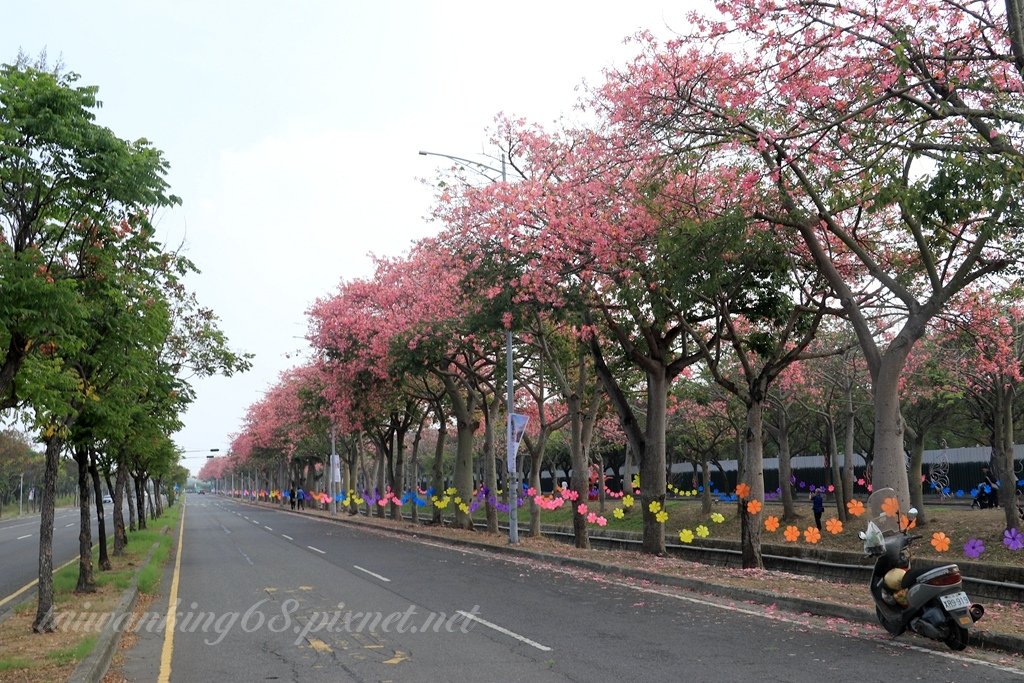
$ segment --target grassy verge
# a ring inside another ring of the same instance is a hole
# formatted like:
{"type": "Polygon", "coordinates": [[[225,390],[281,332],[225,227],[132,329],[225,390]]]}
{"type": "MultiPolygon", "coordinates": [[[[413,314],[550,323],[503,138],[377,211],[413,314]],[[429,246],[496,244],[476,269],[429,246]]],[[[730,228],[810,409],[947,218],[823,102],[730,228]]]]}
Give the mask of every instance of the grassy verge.
{"type": "Polygon", "coordinates": [[[34,590],[14,608],[13,614],[0,625],[0,681],[40,683],[67,679],[80,661],[90,654],[97,642],[98,633],[136,574],[140,591],[152,594],[158,589],[164,566],[170,554],[181,510],[179,505],[166,509],[161,519],[147,521],[148,529],[130,533],[125,555],[117,557],[111,556],[112,570],[102,571],[98,570],[98,549],[94,544],[93,559],[97,589],[95,593],[79,594],[74,592],[78,577],[78,562],[73,563],[54,574],[55,616],[58,626],[57,631],[49,634],[35,634],[30,631],[37,605],[34,590]],[[148,562],[144,562],[154,543],[158,545],[148,562]]]}

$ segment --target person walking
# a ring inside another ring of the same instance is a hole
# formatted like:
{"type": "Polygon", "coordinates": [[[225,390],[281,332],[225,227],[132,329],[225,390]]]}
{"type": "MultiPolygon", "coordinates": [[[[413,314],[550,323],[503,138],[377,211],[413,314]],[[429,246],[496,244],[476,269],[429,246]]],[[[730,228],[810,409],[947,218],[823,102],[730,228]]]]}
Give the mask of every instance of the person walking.
{"type": "Polygon", "coordinates": [[[294,484],[289,490],[290,509],[296,510],[296,490],[294,484]]]}
{"type": "Polygon", "coordinates": [[[305,502],[306,494],[300,486],[297,491],[297,505],[299,510],[305,510],[305,502]]]}
{"type": "Polygon", "coordinates": [[[821,518],[824,511],[823,492],[823,487],[819,487],[816,489],[812,485],[810,492],[810,499],[812,503],[812,508],[814,515],[816,527],[819,531],[822,529],[821,518]]]}

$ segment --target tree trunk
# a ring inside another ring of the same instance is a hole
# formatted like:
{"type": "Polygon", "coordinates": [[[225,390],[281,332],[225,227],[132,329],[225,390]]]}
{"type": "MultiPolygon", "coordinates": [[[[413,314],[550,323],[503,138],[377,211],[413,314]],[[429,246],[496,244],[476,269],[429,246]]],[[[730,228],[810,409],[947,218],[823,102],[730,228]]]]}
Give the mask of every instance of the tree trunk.
{"type": "Polygon", "coordinates": [[[921,479],[925,434],[923,430],[919,432],[907,426],[906,431],[911,444],[910,469],[908,476],[910,487],[910,505],[918,509],[917,526],[924,526],[927,522],[927,516],[923,501],[923,491],[921,479]]]}
{"type": "Polygon", "coordinates": [[[779,450],[778,461],[779,483],[783,507],[783,521],[793,521],[800,517],[796,511],[793,498],[791,452],[790,448],[788,414],[785,407],[780,406],[778,410],[778,430],[779,450]]]}
{"type": "Polygon", "coordinates": [[[583,549],[590,549],[587,521],[587,514],[579,511],[581,506],[586,506],[588,502],[589,484],[589,469],[585,457],[582,442],[582,427],[581,398],[577,392],[567,397],[567,411],[569,416],[570,434],[570,454],[572,471],[571,478],[571,489],[577,493],[577,501],[569,501],[573,506],[573,526],[575,547],[583,549]]]}
{"type": "Polygon", "coordinates": [[[643,518],[643,530],[642,551],[651,554],[666,555],[664,524],[657,520],[657,513],[650,508],[654,503],[659,511],[664,509],[667,479],[665,470],[667,394],[668,382],[664,368],[660,367],[657,372],[649,370],[646,374],[647,380],[646,412],[647,422],[643,452],[638,454],[640,462],[641,501],[643,518]]]}
{"type": "Polygon", "coordinates": [[[1000,484],[999,502],[1003,509],[1006,522],[1006,529],[1019,528],[1024,525],[1019,516],[1016,496],[1017,480],[1014,468],[1014,416],[1013,407],[1015,395],[1015,388],[1011,386],[996,388],[996,399],[993,441],[993,465],[1000,484]]]}
{"type": "MultiPolygon", "coordinates": [[[[874,430],[873,489],[890,487],[896,492],[901,511],[908,509],[910,504],[904,440],[904,428],[898,394],[898,384],[907,353],[896,353],[891,349],[882,358],[877,376],[873,381],[873,388],[875,409],[874,430]]],[[[905,344],[908,352],[910,344],[905,344]]]]}
{"type": "MultiPolygon", "coordinates": [[[[536,496],[541,494],[541,475],[542,464],[546,449],[547,437],[546,432],[542,430],[530,452],[529,488],[533,489],[536,496]]],[[[540,515],[541,509],[532,496],[529,501],[530,507],[530,518],[528,536],[532,538],[537,538],[541,537],[540,524],[540,515]]]]}
{"type": "Polygon", "coordinates": [[[839,520],[845,523],[847,520],[847,514],[844,502],[842,498],[842,475],[839,463],[838,442],[835,430],[835,423],[830,414],[827,420],[827,427],[829,431],[829,441],[830,461],[831,481],[833,488],[833,493],[837,511],[837,516],[839,520]]]}
{"type": "Polygon", "coordinates": [[[90,456],[89,472],[91,476],[94,493],[97,518],[99,550],[98,564],[101,570],[108,571],[112,568],[108,553],[106,538],[106,525],[104,512],[102,488],[95,453],[91,451],[90,456]]]}
{"type": "Polygon", "coordinates": [[[114,544],[113,555],[118,556],[122,555],[127,544],[127,535],[125,527],[122,506],[125,499],[125,491],[127,479],[127,473],[124,467],[119,465],[117,470],[116,481],[113,491],[113,496],[114,544]]]}
{"type": "Polygon", "coordinates": [[[126,470],[125,476],[124,489],[127,501],[129,512],[129,531],[135,532],[138,527],[136,520],[136,499],[134,477],[129,477],[126,470]]]}
{"type": "Polygon", "coordinates": [[[92,548],[90,498],[89,457],[87,450],[83,447],[75,447],[73,454],[78,470],[78,487],[80,520],[79,543],[79,573],[75,593],[90,593],[96,591],[91,553],[92,548]]]}
{"type": "MultiPolygon", "coordinates": [[[[444,496],[443,456],[447,433],[447,417],[441,407],[435,407],[435,414],[438,421],[438,431],[431,471],[431,486],[434,496],[440,497],[444,496]]],[[[432,504],[432,516],[431,523],[439,525],[443,522],[441,510],[432,504]]]]}
{"type": "Polygon", "coordinates": [[[713,501],[711,491],[711,484],[710,463],[708,457],[706,456],[701,459],[701,466],[703,486],[701,511],[703,515],[711,514],[713,501]]]}
{"type": "Polygon", "coordinates": [[[495,445],[494,424],[498,417],[498,412],[501,406],[501,393],[496,391],[494,401],[488,403],[485,398],[482,402],[485,406],[484,470],[485,492],[484,499],[486,515],[486,526],[489,533],[498,534],[497,504],[497,471],[495,459],[495,445]]]}
{"type": "Polygon", "coordinates": [[[853,499],[854,491],[853,482],[854,478],[855,434],[856,416],[853,404],[853,389],[852,384],[846,390],[847,407],[846,412],[846,423],[844,433],[844,462],[842,482],[842,487],[844,506],[853,499]]]}
{"type": "Polygon", "coordinates": [[[155,514],[154,519],[163,516],[163,508],[161,496],[162,478],[153,478],[153,500],[155,508],[155,514]]]}
{"type": "Polygon", "coordinates": [[[763,509],[756,514],[749,513],[748,503],[755,500],[764,503],[762,403],[752,399],[747,408],[743,477],[750,489],[750,494],[746,502],[741,502],[741,542],[742,564],[744,569],[763,569],[763,562],[760,538],[763,509]]]}
{"type": "Polygon", "coordinates": [[[135,499],[138,515],[137,514],[138,530],[147,529],[146,518],[145,485],[144,480],[138,476],[134,476],[135,499]]]}
{"type": "Polygon", "coordinates": [[[37,599],[37,612],[32,625],[32,630],[37,633],[47,633],[55,631],[53,583],[53,540],[56,487],[60,461],[60,454],[63,444],[59,436],[51,436],[45,440],[45,464],[42,489],[39,493],[40,526],[37,599]]]}

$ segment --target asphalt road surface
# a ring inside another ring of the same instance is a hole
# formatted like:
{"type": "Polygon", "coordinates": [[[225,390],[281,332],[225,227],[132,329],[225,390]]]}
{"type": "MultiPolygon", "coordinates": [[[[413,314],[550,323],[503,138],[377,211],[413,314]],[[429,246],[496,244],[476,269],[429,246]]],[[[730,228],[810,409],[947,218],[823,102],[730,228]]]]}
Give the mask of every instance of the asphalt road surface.
{"type": "MultiPolygon", "coordinates": [[[[15,518],[0,520],[0,601],[38,577],[40,517],[38,513],[15,518]]],[[[78,542],[80,513],[78,508],[61,508],[55,511],[53,542],[53,567],[58,567],[69,560],[78,556],[78,542]]],[[[107,534],[112,539],[112,504],[104,504],[107,534]]],[[[93,543],[97,544],[97,523],[93,507],[92,512],[92,525],[93,543]]],[[[127,524],[127,507],[125,507],[125,518],[127,524]]]]}
{"type": "Polygon", "coordinates": [[[139,641],[127,654],[121,671],[129,681],[157,681],[162,660],[170,680],[435,681],[709,681],[787,681],[792,683],[926,681],[1023,681],[1020,661],[998,655],[957,654],[912,636],[893,640],[875,627],[780,613],[762,606],[738,605],[680,590],[548,566],[534,560],[514,559],[405,538],[215,497],[188,496],[186,508],[173,639],[167,639],[161,628],[172,588],[173,571],[169,571],[161,597],[151,604],[136,629],[139,641]]]}

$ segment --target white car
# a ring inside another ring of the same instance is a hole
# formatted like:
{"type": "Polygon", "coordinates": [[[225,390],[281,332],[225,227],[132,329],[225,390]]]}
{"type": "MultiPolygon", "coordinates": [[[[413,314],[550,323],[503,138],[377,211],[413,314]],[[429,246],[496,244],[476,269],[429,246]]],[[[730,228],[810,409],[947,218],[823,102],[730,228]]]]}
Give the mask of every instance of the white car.
{"type": "Polygon", "coordinates": [[[102,502],[106,504],[107,503],[111,503],[113,502],[112,497],[108,494],[106,494],[102,496],[102,502]]]}

